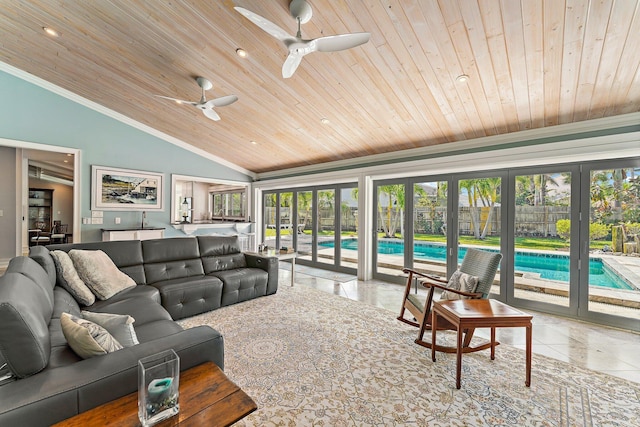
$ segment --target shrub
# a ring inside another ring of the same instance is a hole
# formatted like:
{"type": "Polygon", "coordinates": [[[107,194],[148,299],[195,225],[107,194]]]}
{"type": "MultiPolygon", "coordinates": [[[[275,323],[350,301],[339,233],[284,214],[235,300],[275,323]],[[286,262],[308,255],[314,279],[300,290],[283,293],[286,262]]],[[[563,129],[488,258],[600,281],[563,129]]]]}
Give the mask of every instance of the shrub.
{"type": "Polygon", "coordinates": [[[625,223],[625,227],[627,235],[632,234],[640,234],[640,223],[625,223]]]}
{"type": "Polygon", "coordinates": [[[606,224],[598,223],[590,223],[589,230],[590,240],[598,240],[603,239],[609,236],[610,232],[610,226],[606,224]]]}
{"type": "MultiPolygon", "coordinates": [[[[598,240],[603,239],[608,237],[610,233],[610,225],[599,223],[591,223],[589,227],[589,236],[590,240],[598,240]]],[[[570,220],[566,219],[561,219],[556,222],[556,229],[558,236],[567,241],[570,241],[571,224],[570,220]]]]}
{"type": "Polygon", "coordinates": [[[570,220],[566,219],[561,219],[556,222],[556,231],[558,235],[558,236],[567,241],[569,241],[570,237],[570,233],[571,229],[570,220]]]}

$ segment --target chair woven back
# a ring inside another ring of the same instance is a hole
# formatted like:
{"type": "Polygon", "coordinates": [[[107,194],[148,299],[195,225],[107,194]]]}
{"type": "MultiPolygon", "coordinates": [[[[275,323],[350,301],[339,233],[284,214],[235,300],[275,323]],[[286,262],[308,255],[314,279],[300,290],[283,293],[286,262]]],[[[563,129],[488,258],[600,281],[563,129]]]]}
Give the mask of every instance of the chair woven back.
{"type": "Polygon", "coordinates": [[[502,258],[502,253],[491,252],[472,248],[468,248],[459,270],[467,274],[478,277],[478,284],[476,288],[476,292],[482,292],[482,298],[487,298],[489,294],[499,265],[502,258]]]}

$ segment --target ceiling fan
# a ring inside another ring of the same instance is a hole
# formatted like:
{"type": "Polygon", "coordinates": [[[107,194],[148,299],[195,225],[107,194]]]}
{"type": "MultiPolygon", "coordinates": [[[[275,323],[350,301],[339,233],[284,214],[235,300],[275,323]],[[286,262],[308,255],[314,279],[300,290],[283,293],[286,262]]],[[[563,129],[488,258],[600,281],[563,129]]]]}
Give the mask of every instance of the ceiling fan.
{"type": "Polygon", "coordinates": [[[214,111],[213,107],[221,107],[229,105],[237,101],[238,97],[235,95],[230,95],[207,101],[205,95],[205,91],[211,89],[213,86],[209,80],[203,77],[197,77],[196,81],[202,90],[201,98],[199,102],[187,101],[160,95],[155,96],[174,101],[180,104],[186,104],[194,106],[202,110],[205,116],[212,120],[216,121],[220,120],[220,116],[214,111]]]}
{"type": "Polygon", "coordinates": [[[312,9],[306,0],[292,0],[289,7],[290,14],[297,20],[298,28],[296,36],[289,35],[286,31],[261,16],[241,7],[233,7],[240,13],[270,35],[283,42],[289,51],[289,54],[282,68],[282,74],[283,78],[288,78],[292,76],[299,65],[303,57],[308,54],[316,51],[323,52],[333,52],[352,48],[363,44],[369,41],[370,33],[355,33],[320,37],[315,39],[302,39],[300,26],[310,20],[312,16],[312,9]]]}

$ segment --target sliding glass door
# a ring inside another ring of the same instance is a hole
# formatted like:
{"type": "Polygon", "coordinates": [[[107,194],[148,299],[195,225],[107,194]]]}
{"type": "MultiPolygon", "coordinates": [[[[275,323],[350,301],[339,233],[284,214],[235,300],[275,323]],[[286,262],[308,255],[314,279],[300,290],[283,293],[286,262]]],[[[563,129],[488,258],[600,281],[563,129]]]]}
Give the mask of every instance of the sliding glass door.
{"type": "Polygon", "coordinates": [[[640,166],[629,162],[625,166],[621,161],[597,164],[586,173],[590,196],[588,229],[584,229],[581,234],[588,237],[588,251],[582,265],[588,263],[588,268],[583,268],[587,292],[584,305],[588,307],[587,315],[600,317],[604,315],[615,316],[621,320],[638,322],[640,316],[640,166]]]}
{"type": "Polygon", "coordinates": [[[336,226],[338,223],[335,210],[336,190],[332,188],[330,189],[320,189],[316,191],[317,199],[317,216],[316,231],[317,235],[316,244],[316,262],[322,264],[335,264],[336,256],[336,226]]]}
{"type": "Polygon", "coordinates": [[[522,300],[518,304],[538,308],[546,306],[547,310],[563,314],[575,314],[577,310],[577,277],[579,236],[574,234],[578,231],[572,216],[577,213],[574,202],[579,183],[573,178],[580,173],[574,166],[555,169],[531,169],[511,176],[514,189],[513,245],[514,249],[510,283],[513,283],[513,298],[522,300]]]}
{"type": "Polygon", "coordinates": [[[339,189],[340,202],[340,234],[339,266],[357,269],[358,259],[358,191],[356,186],[351,185],[339,189]]]}
{"type": "Polygon", "coordinates": [[[405,236],[405,194],[407,186],[406,181],[382,181],[375,184],[374,190],[375,194],[375,231],[373,243],[373,254],[374,275],[382,278],[389,277],[400,277],[404,275],[402,271],[406,265],[410,265],[406,258],[410,259],[412,252],[410,246],[406,245],[405,236]]]}
{"type": "Polygon", "coordinates": [[[447,235],[447,208],[449,182],[441,180],[427,180],[413,183],[413,207],[412,212],[413,234],[413,259],[412,268],[422,273],[443,276],[447,276],[447,256],[448,252],[447,235]]]}
{"type": "Polygon", "coordinates": [[[264,193],[263,202],[264,219],[263,228],[264,243],[271,247],[284,248],[294,248],[297,252],[301,264],[336,270],[355,274],[358,262],[357,253],[358,244],[357,239],[358,220],[357,201],[358,192],[355,184],[341,184],[332,186],[313,187],[293,190],[289,189],[264,193]]]}
{"type": "Polygon", "coordinates": [[[314,226],[315,223],[313,213],[313,191],[306,190],[297,192],[297,218],[296,229],[297,243],[295,246],[300,258],[308,261],[312,261],[313,253],[313,247],[312,243],[314,226]]]}
{"type": "Polygon", "coordinates": [[[373,278],[401,284],[406,277],[402,270],[406,267],[448,278],[464,258],[466,250],[471,247],[502,252],[503,258],[490,296],[515,306],[564,315],[637,330],[640,315],[640,158],[613,161],[591,162],[383,180],[373,180],[370,230],[371,252],[365,255],[359,253],[358,230],[362,223],[358,206],[358,193],[363,190],[351,184],[280,190],[264,194],[264,228],[266,243],[272,246],[292,246],[298,250],[301,263],[339,271],[357,272],[358,256],[370,257],[362,265],[370,265],[373,278]]]}
{"type": "MultiPolygon", "coordinates": [[[[475,175],[458,180],[457,207],[458,248],[457,257],[458,266],[462,261],[468,248],[475,248],[493,252],[502,252],[501,244],[502,240],[502,185],[503,181],[501,176],[483,176],[475,175]]],[[[496,277],[490,293],[500,295],[500,271],[496,277]]]]}

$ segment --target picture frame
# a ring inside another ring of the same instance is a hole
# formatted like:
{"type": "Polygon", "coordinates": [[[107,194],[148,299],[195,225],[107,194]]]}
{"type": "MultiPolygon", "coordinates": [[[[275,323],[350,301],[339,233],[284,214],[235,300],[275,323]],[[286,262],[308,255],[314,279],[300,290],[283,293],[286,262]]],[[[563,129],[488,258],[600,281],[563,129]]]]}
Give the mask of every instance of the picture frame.
{"type": "Polygon", "coordinates": [[[150,211],[155,210],[164,210],[164,199],[163,195],[164,185],[164,174],[151,172],[92,165],[91,206],[91,210],[106,210],[117,211],[140,210],[150,211]]]}

